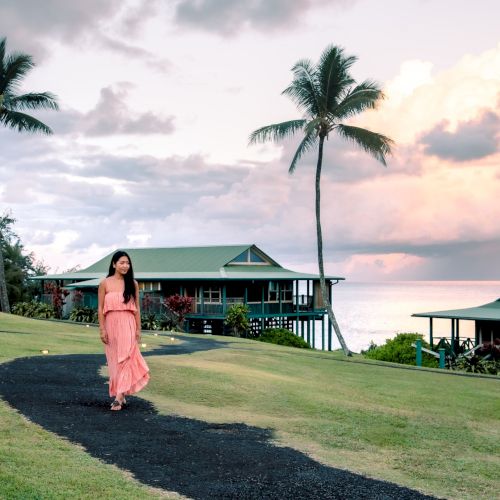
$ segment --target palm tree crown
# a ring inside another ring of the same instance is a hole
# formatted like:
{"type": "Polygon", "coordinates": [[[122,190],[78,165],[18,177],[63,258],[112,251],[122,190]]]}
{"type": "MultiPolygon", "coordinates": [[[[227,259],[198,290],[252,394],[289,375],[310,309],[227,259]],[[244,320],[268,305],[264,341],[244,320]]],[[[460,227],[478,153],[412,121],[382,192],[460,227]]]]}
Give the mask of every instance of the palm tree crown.
{"type": "Polygon", "coordinates": [[[334,131],[344,138],[356,144],[385,165],[387,156],[391,151],[392,139],[359,127],[345,125],[344,121],[368,109],[375,109],[378,103],[384,96],[377,83],[367,80],[357,85],[348,71],[357,58],[353,56],[346,56],[342,48],[330,45],[323,53],[317,65],[308,60],[299,60],[292,69],[294,75],[293,82],[281,93],[292,98],[305,118],[269,125],[255,130],[250,136],[250,143],[282,140],[295,134],[295,132],[301,131],[305,134],[291,162],[289,170],[292,174],[303,154],[315,147],[320,138],[324,138],[334,131]]]}
{"type": "Polygon", "coordinates": [[[16,129],[20,132],[51,134],[52,130],[42,122],[22,111],[26,110],[49,109],[58,110],[58,105],[55,96],[49,92],[18,94],[17,92],[23,79],[34,66],[31,55],[16,53],[6,54],[6,38],[1,38],[0,43],[0,124],[12,129],[16,129]]]}
{"type": "Polygon", "coordinates": [[[300,60],[292,69],[294,75],[292,83],[282,92],[292,99],[303,114],[303,118],[270,125],[255,130],[250,136],[250,143],[281,140],[292,136],[300,130],[304,135],[291,161],[289,172],[293,173],[300,158],[307,152],[318,146],[315,188],[316,198],[315,202],[316,218],[318,265],[322,298],[329,318],[345,354],[350,356],[350,351],[345,343],[331,306],[324,273],[322,228],[321,223],[320,182],[322,166],[324,141],[333,131],[345,139],[359,146],[385,165],[387,155],[391,153],[392,140],[380,134],[358,127],[348,125],[343,122],[367,109],[373,109],[384,96],[376,83],[368,80],[357,85],[349,71],[356,58],[352,56],[346,56],[342,48],[330,45],[323,53],[317,65],[308,60],[300,60]]]}

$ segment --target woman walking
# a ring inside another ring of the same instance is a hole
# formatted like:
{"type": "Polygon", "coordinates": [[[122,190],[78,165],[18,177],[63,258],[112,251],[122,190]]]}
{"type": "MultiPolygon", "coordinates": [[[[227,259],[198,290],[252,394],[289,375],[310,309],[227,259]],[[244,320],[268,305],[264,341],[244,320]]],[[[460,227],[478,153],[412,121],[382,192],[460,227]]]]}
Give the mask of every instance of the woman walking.
{"type": "Polygon", "coordinates": [[[98,313],[101,341],[105,344],[105,348],[109,377],[109,395],[115,398],[111,405],[113,411],[121,410],[126,403],[125,396],[138,392],[145,387],[149,380],[149,369],[139,350],[138,344],[141,334],[141,325],[138,284],[134,279],[132,263],[128,254],[123,251],[118,251],[113,256],[110,264],[108,276],[100,283],[98,293],[98,313]]]}

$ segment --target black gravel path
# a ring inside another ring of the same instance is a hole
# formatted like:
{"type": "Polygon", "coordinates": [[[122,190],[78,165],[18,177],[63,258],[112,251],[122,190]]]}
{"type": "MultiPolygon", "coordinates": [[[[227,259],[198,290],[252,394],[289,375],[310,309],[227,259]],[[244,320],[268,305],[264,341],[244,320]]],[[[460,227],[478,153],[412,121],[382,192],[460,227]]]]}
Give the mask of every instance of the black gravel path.
{"type": "MultiPolygon", "coordinates": [[[[396,499],[400,500],[433,498],[415,491],[387,482],[370,479],[363,476],[320,464],[304,454],[289,447],[279,447],[272,443],[272,431],[243,424],[217,424],[171,415],[159,414],[152,403],[139,397],[129,397],[129,407],[119,412],[109,412],[106,381],[97,373],[105,361],[104,355],[68,355],[22,358],[0,365],[0,397],[32,421],[61,436],[81,445],[93,456],[131,472],[141,483],[179,493],[194,499],[396,499]]],[[[154,355],[184,354],[196,351],[223,347],[220,342],[214,342],[210,339],[183,339],[185,343],[166,346],[147,354],[154,355]]]]}

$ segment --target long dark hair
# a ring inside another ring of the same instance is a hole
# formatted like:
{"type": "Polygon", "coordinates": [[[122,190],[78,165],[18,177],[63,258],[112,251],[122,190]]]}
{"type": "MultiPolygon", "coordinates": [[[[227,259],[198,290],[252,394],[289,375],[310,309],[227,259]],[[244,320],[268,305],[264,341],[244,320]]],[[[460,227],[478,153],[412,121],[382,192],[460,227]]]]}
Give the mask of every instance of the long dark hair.
{"type": "Polygon", "coordinates": [[[117,251],[112,257],[109,268],[108,277],[112,277],[115,273],[115,269],[114,267],[120,258],[126,256],[129,260],[130,266],[128,272],[124,276],[124,282],[125,286],[123,295],[124,299],[124,303],[128,303],[131,297],[136,301],[136,292],[132,262],[129,255],[124,251],[117,251]]]}

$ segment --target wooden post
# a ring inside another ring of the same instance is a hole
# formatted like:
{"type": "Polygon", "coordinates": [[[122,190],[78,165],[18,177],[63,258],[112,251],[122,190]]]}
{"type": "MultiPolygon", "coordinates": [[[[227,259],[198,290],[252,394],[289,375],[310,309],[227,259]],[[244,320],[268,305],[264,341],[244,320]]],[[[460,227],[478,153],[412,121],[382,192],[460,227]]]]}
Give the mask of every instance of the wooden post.
{"type": "Polygon", "coordinates": [[[225,315],[227,311],[227,307],[226,292],[226,285],[224,284],[222,288],[222,309],[223,315],[225,315]]]}
{"type": "Polygon", "coordinates": [[[307,320],[307,338],[306,340],[309,344],[310,342],[310,318],[308,315],[307,320]]]}
{"type": "Polygon", "coordinates": [[[200,312],[203,316],[204,312],[204,287],[202,286],[200,286],[200,308],[201,310],[200,312]]]}

